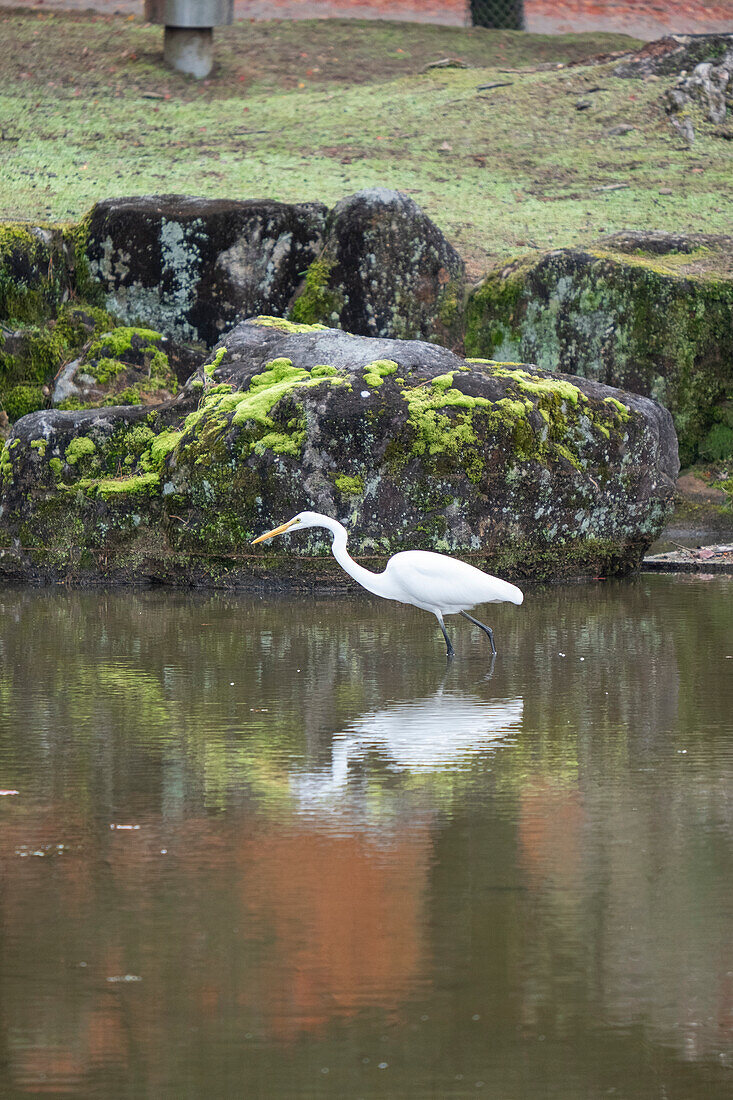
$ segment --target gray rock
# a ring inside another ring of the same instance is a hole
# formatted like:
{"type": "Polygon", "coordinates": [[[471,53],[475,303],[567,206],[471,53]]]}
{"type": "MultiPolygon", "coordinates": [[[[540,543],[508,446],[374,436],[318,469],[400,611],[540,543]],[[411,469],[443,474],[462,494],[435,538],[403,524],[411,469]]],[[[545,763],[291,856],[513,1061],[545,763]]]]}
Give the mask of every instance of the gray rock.
{"type": "Polygon", "coordinates": [[[455,249],[414,201],[404,194],[380,188],[362,191],[341,200],[330,213],[323,251],[311,269],[290,314],[297,321],[337,325],[351,333],[375,337],[434,339],[453,348],[461,345],[465,266],[455,249]]]}
{"type": "MultiPolygon", "coordinates": [[[[467,308],[466,349],[472,355],[533,362],[547,370],[564,370],[656,398],[673,412],[684,465],[715,447],[719,454],[728,431],[725,409],[733,389],[733,239],[721,236],[629,232],[605,238],[591,251],[564,249],[526,257],[491,271],[471,295],[467,308]]],[[[733,458],[733,431],[729,451],[733,458]]]]}
{"type": "Polygon", "coordinates": [[[217,584],[345,582],[329,554],[328,536],[314,529],[309,537],[256,552],[248,550],[250,539],[302,509],[312,508],[347,520],[354,552],[369,555],[376,570],[397,550],[422,547],[456,554],[508,577],[554,577],[623,572],[636,567],[670,511],[678,465],[676,439],[669,414],[655,402],[583,379],[549,375],[529,366],[465,360],[431,343],[369,338],[263,318],[240,325],[227,337],[227,352],[212,377],[203,368],[191,378],[180,399],[160,407],[33,413],[18,420],[0,459],[0,574],[31,577],[217,584]]]}
{"type": "Polygon", "coordinates": [[[108,309],[128,324],[142,323],[181,341],[212,344],[237,321],[260,312],[284,313],[303,273],[320,249],[327,208],[318,204],[283,204],[267,200],[238,202],[166,195],[107,200],[96,205],[91,212],[86,252],[92,275],[102,283],[108,309]]]}
{"type": "Polygon", "coordinates": [[[661,256],[675,254],[689,255],[703,250],[719,253],[716,266],[730,266],[733,271],[733,238],[723,234],[689,233],[654,230],[625,230],[598,238],[598,247],[628,254],[647,254],[661,256]]]}
{"type": "Polygon", "coordinates": [[[691,105],[698,104],[701,108],[706,119],[711,123],[720,124],[725,121],[729,102],[733,102],[733,38],[732,43],[724,55],[715,63],[707,61],[696,65],[690,75],[686,72],[681,73],[674,87],[667,92],[666,99],[667,112],[678,129],[686,129],[688,138],[691,133],[694,137],[694,129],[688,114],[691,105]]]}
{"type": "Polygon", "coordinates": [[[683,70],[690,70],[700,63],[708,61],[715,63],[733,47],[733,34],[668,35],[669,36],[647,43],[637,51],[623,59],[613,70],[615,76],[627,78],[645,78],[652,75],[678,74],[683,70]]]}
{"type": "Polygon", "coordinates": [[[83,393],[82,387],[75,382],[76,375],[82,361],[81,359],[75,359],[64,366],[56,378],[51,396],[51,406],[58,406],[70,399],[82,399],[83,393]]]}

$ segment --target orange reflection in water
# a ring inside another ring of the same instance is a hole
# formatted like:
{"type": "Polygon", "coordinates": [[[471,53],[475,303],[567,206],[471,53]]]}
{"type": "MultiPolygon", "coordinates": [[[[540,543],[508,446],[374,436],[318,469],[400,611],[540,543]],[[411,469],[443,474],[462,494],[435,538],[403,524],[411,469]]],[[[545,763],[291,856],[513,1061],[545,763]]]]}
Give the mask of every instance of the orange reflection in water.
{"type": "Polygon", "coordinates": [[[522,787],[519,800],[518,827],[522,865],[533,884],[550,881],[567,886],[574,884],[580,874],[583,856],[583,829],[587,820],[579,790],[572,784],[555,782],[550,779],[538,778],[522,787]]]}
{"type": "Polygon", "coordinates": [[[217,1028],[223,1018],[262,1039],[289,1042],[304,1033],[316,1033],[371,1006],[392,1016],[421,983],[427,959],[423,931],[432,839],[429,825],[407,825],[386,837],[341,820],[338,833],[312,822],[296,828],[263,822],[244,812],[222,820],[202,815],[171,824],[161,814],[138,817],[139,830],[119,833],[105,823],[91,829],[70,817],[66,806],[29,809],[0,838],[0,856],[6,884],[0,902],[3,973],[9,976],[0,1015],[9,1079],[19,1092],[79,1095],[104,1081],[142,1072],[152,1088],[164,1088],[168,1069],[159,1053],[170,1046],[177,1029],[217,1028]],[[77,838],[60,853],[52,854],[55,841],[65,842],[72,833],[77,838]],[[46,856],[18,855],[47,845],[46,856]]]}
{"type": "Polygon", "coordinates": [[[270,928],[274,941],[267,986],[259,1009],[264,1010],[270,1031],[279,1039],[290,1038],[300,1031],[321,1029],[335,1016],[349,1016],[368,1005],[379,1005],[383,1011],[396,1011],[405,997],[415,990],[424,962],[423,926],[430,840],[427,827],[412,829],[385,847],[363,833],[334,835],[316,827],[296,833],[276,831],[243,846],[238,859],[243,903],[257,923],[270,928]]]}

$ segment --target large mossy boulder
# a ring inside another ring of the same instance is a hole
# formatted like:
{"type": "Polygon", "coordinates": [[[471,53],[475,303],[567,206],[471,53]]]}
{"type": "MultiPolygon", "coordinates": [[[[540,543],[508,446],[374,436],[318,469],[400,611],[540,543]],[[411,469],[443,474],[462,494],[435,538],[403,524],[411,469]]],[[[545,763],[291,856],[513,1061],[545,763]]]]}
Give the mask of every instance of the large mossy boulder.
{"type": "Polygon", "coordinates": [[[591,250],[566,249],[519,259],[489,273],[471,295],[467,310],[467,354],[532,362],[545,369],[567,371],[655,398],[672,411],[684,465],[701,457],[733,457],[733,424],[729,424],[733,382],[733,237],[638,232],[607,237],[591,250]]]}
{"type": "Polygon", "coordinates": [[[624,572],[636,566],[668,515],[678,468],[676,439],[669,414],[655,402],[584,379],[554,376],[520,364],[467,360],[429,343],[356,337],[336,330],[261,317],[237,326],[212,364],[196,373],[177,400],[153,409],[139,407],[31,414],[17,422],[0,458],[0,574],[28,577],[236,584],[271,579],[344,581],[328,552],[328,536],[316,530],[289,544],[251,550],[250,539],[302,509],[311,508],[346,519],[352,531],[352,549],[379,569],[393,551],[421,547],[457,554],[509,577],[552,577],[624,572]]]}
{"type": "Polygon", "coordinates": [[[456,349],[462,342],[465,266],[463,260],[437,227],[411,198],[398,192],[375,187],[343,198],[329,214],[323,250],[306,273],[305,281],[289,314],[296,322],[323,323],[365,336],[431,340],[456,349]]]}
{"type": "Polygon", "coordinates": [[[261,312],[284,314],[304,271],[321,249],[327,208],[319,204],[285,204],[269,200],[253,201],[214,200],[173,195],[104,200],[96,205],[87,219],[85,252],[91,273],[101,284],[107,308],[127,324],[143,324],[178,340],[213,345],[236,321],[261,312]]]}

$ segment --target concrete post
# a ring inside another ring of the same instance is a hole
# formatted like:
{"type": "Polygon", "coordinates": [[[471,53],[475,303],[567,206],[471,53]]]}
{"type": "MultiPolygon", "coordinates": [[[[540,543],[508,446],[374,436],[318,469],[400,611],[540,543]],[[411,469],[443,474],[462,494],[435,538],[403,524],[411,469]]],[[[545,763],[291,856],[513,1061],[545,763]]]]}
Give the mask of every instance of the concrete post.
{"type": "Polygon", "coordinates": [[[195,28],[166,26],[164,32],[164,46],[163,55],[165,64],[172,68],[200,79],[207,77],[213,68],[214,49],[212,28],[195,28]]]}
{"type": "Polygon", "coordinates": [[[147,21],[164,25],[164,61],[170,67],[198,78],[203,78],[210,74],[213,64],[213,27],[232,23],[234,0],[144,0],[144,14],[147,21]]]}

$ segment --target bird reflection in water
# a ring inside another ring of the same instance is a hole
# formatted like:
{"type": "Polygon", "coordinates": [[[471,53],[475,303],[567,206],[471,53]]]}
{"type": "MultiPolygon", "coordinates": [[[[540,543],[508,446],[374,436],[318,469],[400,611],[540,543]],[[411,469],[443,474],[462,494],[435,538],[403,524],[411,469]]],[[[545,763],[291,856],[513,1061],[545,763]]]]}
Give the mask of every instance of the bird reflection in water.
{"type": "Polygon", "coordinates": [[[523,698],[486,701],[471,693],[445,692],[442,688],[433,694],[418,700],[395,703],[382,709],[363,714],[333,738],[330,765],[322,769],[302,772],[291,777],[291,789],[301,810],[339,801],[349,794],[350,778],[358,765],[364,764],[369,756],[376,756],[390,772],[410,775],[467,771],[476,759],[506,743],[521,727],[523,712],[523,698]]]}

